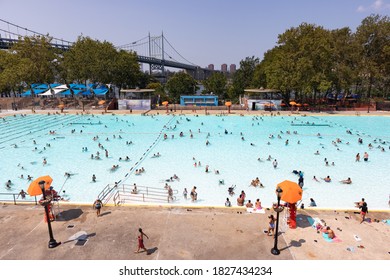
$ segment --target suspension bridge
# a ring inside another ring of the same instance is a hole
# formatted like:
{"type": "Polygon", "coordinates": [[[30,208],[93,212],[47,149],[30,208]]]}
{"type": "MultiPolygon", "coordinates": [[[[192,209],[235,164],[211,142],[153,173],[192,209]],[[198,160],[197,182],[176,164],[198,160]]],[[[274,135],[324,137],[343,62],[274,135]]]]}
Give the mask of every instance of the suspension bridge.
{"type": "MultiPolygon", "coordinates": [[[[115,47],[119,50],[131,51],[136,53],[138,58],[138,63],[149,64],[149,73],[151,74],[156,72],[161,74],[163,78],[166,73],[166,67],[186,70],[185,71],[198,80],[203,80],[209,77],[216,70],[211,70],[207,68],[203,68],[191,62],[178,52],[162,33],[158,36],[151,36],[150,34],[138,40],[128,44],[121,45],[115,47]]],[[[43,34],[7,21],[0,18],[0,49],[9,49],[16,43],[20,41],[25,37],[39,36],[48,37],[52,47],[64,50],[68,50],[73,46],[74,42],[43,34]]]]}

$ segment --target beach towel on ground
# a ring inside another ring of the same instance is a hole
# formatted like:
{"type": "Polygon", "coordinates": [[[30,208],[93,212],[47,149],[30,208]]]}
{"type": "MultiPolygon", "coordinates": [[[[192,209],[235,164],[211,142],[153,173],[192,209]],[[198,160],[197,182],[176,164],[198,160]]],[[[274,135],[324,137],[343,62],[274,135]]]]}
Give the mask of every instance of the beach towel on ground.
{"type": "Polygon", "coordinates": [[[336,236],[332,239],[327,236],[329,235],[323,232],[322,235],[325,240],[325,241],[330,242],[337,243],[343,241],[340,239],[336,236]]]}
{"type": "Polygon", "coordinates": [[[314,218],[310,217],[307,217],[307,219],[310,224],[313,228],[316,228],[318,223],[319,224],[322,226],[324,226],[324,224],[318,217],[314,218]]]}

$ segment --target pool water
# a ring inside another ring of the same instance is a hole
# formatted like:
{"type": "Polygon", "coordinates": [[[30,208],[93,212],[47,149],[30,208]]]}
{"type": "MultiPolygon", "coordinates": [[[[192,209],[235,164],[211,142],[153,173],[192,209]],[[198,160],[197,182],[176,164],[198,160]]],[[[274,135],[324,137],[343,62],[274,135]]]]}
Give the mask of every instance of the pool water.
{"type": "Polygon", "coordinates": [[[2,193],[17,193],[22,189],[27,190],[29,183],[27,176],[37,177],[49,174],[53,179],[53,185],[60,193],[65,190],[72,203],[92,203],[105,186],[117,182],[159,188],[163,188],[167,179],[175,174],[180,178],[169,183],[178,193],[173,204],[182,205],[224,205],[227,196],[235,206],[238,195],[242,190],[253,203],[258,197],[267,208],[275,201],[275,186],[286,179],[298,182],[298,176],[291,171],[295,170],[304,172],[303,203],[308,207],[310,198],[314,198],[320,208],[353,208],[353,202],[365,197],[370,209],[388,209],[390,189],[388,185],[389,180],[388,163],[390,151],[390,117],[335,116],[197,116],[85,115],[41,115],[11,116],[0,119],[0,181],[4,187],[2,193]],[[197,186],[198,200],[194,202],[181,196],[184,188],[190,192],[193,186],[197,186]],[[257,176],[265,187],[255,188],[249,185],[257,176]],[[235,195],[229,197],[227,188],[235,185],[235,195]],[[338,182],[349,177],[353,180],[351,185],[338,182]],[[135,170],[143,167],[146,171],[140,175],[136,175],[135,170]],[[369,152],[369,161],[363,161],[363,152],[369,152]],[[332,180],[329,184],[320,179],[329,175],[332,180]],[[359,163],[354,160],[357,153],[362,157],[359,163]],[[8,180],[12,181],[11,190],[5,186],[8,180]],[[65,171],[72,174],[70,178],[64,177],[65,171]],[[117,169],[111,171],[112,165],[120,165],[117,169]],[[276,158],[278,165],[274,169],[273,162],[276,158]],[[94,159],[98,151],[101,159],[94,159]],[[96,177],[96,182],[91,181],[94,173],[96,177]],[[313,180],[315,175],[321,182],[313,180]],[[160,157],[152,157],[159,152],[160,157]],[[368,148],[369,142],[374,147],[368,148]],[[127,155],[131,160],[125,161],[127,155]],[[357,142],[360,137],[363,143],[357,142]],[[329,165],[325,165],[325,157],[329,165]],[[207,165],[209,172],[205,172],[207,165]]]}

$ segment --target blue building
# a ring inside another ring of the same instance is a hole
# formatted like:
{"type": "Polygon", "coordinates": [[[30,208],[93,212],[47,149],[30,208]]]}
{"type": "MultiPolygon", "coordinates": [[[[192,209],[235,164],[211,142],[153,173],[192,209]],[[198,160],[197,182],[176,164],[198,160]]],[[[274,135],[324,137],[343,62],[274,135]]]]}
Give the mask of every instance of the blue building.
{"type": "Polygon", "coordinates": [[[218,106],[218,96],[212,95],[184,95],[180,96],[180,105],[183,106],[194,106],[192,105],[201,106],[218,106]]]}

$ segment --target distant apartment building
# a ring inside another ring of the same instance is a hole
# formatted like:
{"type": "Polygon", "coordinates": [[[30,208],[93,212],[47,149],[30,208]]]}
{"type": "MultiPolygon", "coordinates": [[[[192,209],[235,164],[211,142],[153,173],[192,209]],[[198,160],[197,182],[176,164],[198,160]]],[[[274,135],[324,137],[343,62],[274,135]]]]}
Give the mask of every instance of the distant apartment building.
{"type": "Polygon", "coordinates": [[[230,74],[234,74],[236,71],[236,64],[231,64],[230,67],[230,74]]]}
{"type": "Polygon", "coordinates": [[[226,73],[227,71],[227,64],[222,64],[221,67],[221,72],[226,73]]]}
{"type": "Polygon", "coordinates": [[[214,70],[214,64],[209,64],[208,67],[209,70],[214,70]]]}

